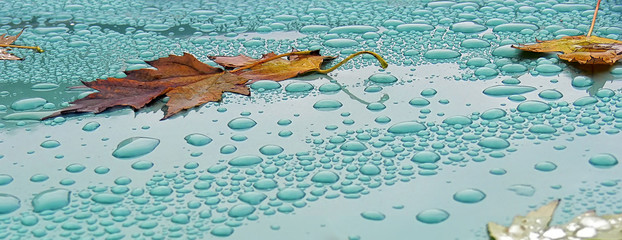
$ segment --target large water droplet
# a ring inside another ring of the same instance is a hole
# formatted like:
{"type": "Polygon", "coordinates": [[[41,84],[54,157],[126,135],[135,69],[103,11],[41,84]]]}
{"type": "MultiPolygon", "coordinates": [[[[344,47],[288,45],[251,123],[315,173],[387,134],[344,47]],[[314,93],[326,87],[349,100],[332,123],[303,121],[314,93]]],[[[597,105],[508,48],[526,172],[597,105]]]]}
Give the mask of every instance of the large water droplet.
{"type": "Polygon", "coordinates": [[[529,100],[519,104],[516,109],[521,112],[535,113],[539,113],[544,112],[551,109],[549,105],[545,103],[540,101],[529,100]]]}
{"type": "Polygon", "coordinates": [[[32,110],[41,107],[48,102],[45,99],[41,98],[27,98],[29,99],[24,99],[16,101],[10,105],[13,110],[20,111],[32,110]]]}
{"type": "Polygon", "coordinates": [[[243,167],[255,165],[262,162],[263,160],[262,158],[257,156],[251,155],[247,155],[245,156],[241,156],[234,158],[228,162],[230,164],[228,165],[234,166],[243,167]]]}
{"type": "Polygon", "coordinates": [[[377,83],[393,83],[397,81],[398,79],[394,76],[389,74],[383,73],[376,73],[378,74],[374,74],[369,77],[369,81],[377,83]]]}
{"type": "Polygon", "coordinates": [[[184,138],[188,144],[195,146],[203,146],[208,144],[212,142],[212,139],[209,137],[205,135],[198,133],[194,133],[188,135],[184,138]]]}
{"type": "Polygon", "coordinates": [[[228,215],[231,217],[245,217],[251,214],[256,210],[255,207],[252,206],[248,204],[239,204],[234,206],[229,210],[228,215]]]}
{"type": "Polygon", "coordinates": [[[380,221],[385,219],[386,218],[385,214],[382,213],[377,211],[366,211],[361,213],[361,216],[366,219],[376,221],[380,221]]]}
{"type": "Polygon", "coordinates": [[[159,145],[160,141],[159,139],[144,137],[133,137],[124,140],[118,144],[116,150],[112,154],[114,157],[122,159],[134,158],[137,157],[142,156],[151,152],[159,145]]]}
{"type": "Polygon", "coordinates": [[[456,58],[462,55],[458,52],[453,50],[447,49],[431,49],[433,50],[428,50],[424,55],[425,58],[432,59],[445,59],[456,58]]]}
{"type": "Polygon", "coordinates": [[[423,151],[416,153],[411,159],[411,161],[418,163],[434,163],[440,160],[440,155],[437,154],[437,153],[429,151],[423,151]]]}
{"type": "Polygon", "coordinates": [[[6,185],[10,183],[14,180],[13,177],[7,174],[0,174],[0,186],[2,186],[6,185]]]}
{"type": "Polygon", "coordinates": [[[280,190],[277,194],[277,198],[284,201],[294,201],[302,199],[306,194],[301,190],[297,188],[287,188],[280,190]]]}
{"type": "Polygon", "coordinates": [[[252,205],[256,205],[260,203],[267,198],[267,195],[263,193],[257,192],[245,192],[247,193],[240,194],[238,197],[238,199],[244,202],[252,205]]]}
{"type": "Polygon", "coordinates": [[[557,167],[557,165],[549,161],[545,161],[543,162],[542,162],[535,164],[534,168],[537,170],[545,172],[549,172],[555,170],[557,167]]]}
{"type": "Polygon", "coordinates": [[[281,146],[269,144],[270,145],[265,145],[260,148],[259,151],[263,154],[269,156],[277,155],[283,152],[284,150],[281,146]]]}
{"type": "Polygon", "coordinates": [[[320,100],[316,102],[313,106],[316,110],[325,111],[329,111],[336,110],[342,107],[343,105],[342,103],[336,100],[328,100],[324,99],[326,100],[320,100]]]}
{"type": "Polygon", "coordinates": [[[486,196],[487,195],[480,190],[478,189],[469,188],[471,189],[466,189],[456,192],[453,196],[454,200],[455,200],[462,203],[476,203],[482,201],[486,196]]]}
{"type": "Polygon", "coordinates": [[[331,171],[324,170],[317,173],[312,177],[311,181],[318,183],[334,183],[338,181],[339,180],[339,176],[335,173],[331,171]]]}
{"type": "Polygon", "coordinates": [[[610,168],[618,164],[618,160],[617,159],[614,155],[607,153],[602,153],[593,156],[589,159],[589,163],[593,166],[599,168],[610,168]]]}
{"type": "Polygon", "coordinates": [[[8,194],[0,193],[0,215],[10,213],[20,208],[21,204],[21,201],[16,197],[12,195],[8,194]]]}
{"type": "Polygon", "coordinates": [[[525,196],[529,197],[534,195],[536,190],[533,186],[525,184],[517,184],[509,187],[508,190],[515,192],[516,194],[521,196],[525,196]]]}
{"type": "Polygon", "coordinates": [[[495,137],[488,137],[481,139],[478,143],[478,145],[484,147],[494,149],[502,149],[506,148],[510,146],[510,143],[506,140],[501,138],[495,137]]]}
{"type": "Polygon", "coordinates": [[[398,134],[415,133],[426,129],[426,128],[423,124],[416,122],[409,121],[407,122],[403,122],[395,124],[388,129],[387,131],[391,133],[398,134]]]}
{"type": "Polygon", "coordinates": [[[486,88],[483,92],[485,94],[491,96],[507,96],[521,94],[527,93],[536,90],[537,88],[529,86],[525,86],[505,85],[496,85],[498,86],[494,86],[486,88]]]}
{"type": "Polygon", "coordinates": [[[253,127],[257,124],[253,119],[246,117],[240,117],[233,119],[228,123],[228,127],[235,130],[245,130],[253,127]]]}
{"type": "Polygon", "coordinates": [[[35,212],[41,212],[47,210],[55,210],[60,209],[66,206],[70,203],[70,191],[65,189],[50,189],[37,194],[33,199],[32,204],[35,212]]]}
{"type": "Polygon", "coordinates": [[[440,223],[444,221],[449,217],[449,213],[447,211],[440,209],[427,209],[417,214],[416,219],[419,221],[423,223],[430,224],[436,224],[440,223]]]}

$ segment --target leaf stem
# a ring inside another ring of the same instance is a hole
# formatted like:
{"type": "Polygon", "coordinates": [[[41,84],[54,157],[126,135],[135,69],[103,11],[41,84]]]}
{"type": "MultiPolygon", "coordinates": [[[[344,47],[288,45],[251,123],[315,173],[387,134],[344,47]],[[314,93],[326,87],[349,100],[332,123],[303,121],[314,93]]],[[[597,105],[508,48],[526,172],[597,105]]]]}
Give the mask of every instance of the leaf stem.
{"type": "Polygon", "coordinates": [[[598,0],[595,8],[593,17],[590,28],[587,34],[587,38],[589,38],[592,34],[594,28],[597,15],[599,8],[599,7],[601,0],[598,0]]]}
{"type": "Polygon", "coordinates": [[[230,73],[234,73],[243,70],[248,69],[272,60],[287,56],[296,55],[308,55],[312,53],[312,51],[299,51],[295,52],[291,52],[278,55],[268,58],[262,59],[246,66],[235,69],[230,71],[230,73]]]}
{"type": "Polygon", "coordinates": [[[36,50],[36,51],[41,53],[45,51],[38,46],[26,46],[16,45],[4,44],[0,44],[0,47],[20,48],[31,49],[36,50]]]}
{"type": "Polygon", "coordinates": [[[349,56],[329,69],[321,70],[323,69],[318,69],[317,72],[320,73],[325,74],[333,71],[348,61],[357,56],[363,54],[369,54],[375,57],[380,63],[382,68],[384,68],[388,67],[388,65],[386,61],[378,54],[374,52],[368,51],[360,51],[349,56]]]}

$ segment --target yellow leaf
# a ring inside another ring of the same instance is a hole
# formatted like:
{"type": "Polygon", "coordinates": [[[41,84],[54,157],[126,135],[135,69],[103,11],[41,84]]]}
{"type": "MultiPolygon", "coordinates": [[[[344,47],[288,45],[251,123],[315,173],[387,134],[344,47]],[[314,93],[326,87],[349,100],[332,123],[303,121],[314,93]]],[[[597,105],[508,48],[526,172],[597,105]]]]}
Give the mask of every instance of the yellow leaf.
{"type": "Polygon", "coordinates": [[[562,54],[558,55],[559,58],[571,62],[577,62],[581,64],[609,64],[611,65],[622,58],[622,41],[594,36],[588,37],[583,35],[581,36],[569,36],[554,40],[546,41],[538,41],[538,43],[525,45],[521,44],[517,46],[513,45],[512,47],[526,51],[537,52],[561,52],[562,54]]]}

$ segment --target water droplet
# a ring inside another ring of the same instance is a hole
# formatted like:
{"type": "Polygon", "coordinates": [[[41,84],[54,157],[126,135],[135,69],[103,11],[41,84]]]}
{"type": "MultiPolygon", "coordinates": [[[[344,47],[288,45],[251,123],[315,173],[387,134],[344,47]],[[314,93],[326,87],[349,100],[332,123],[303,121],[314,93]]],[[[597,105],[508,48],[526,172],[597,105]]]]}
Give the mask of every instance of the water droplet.
{"type": "Polygon", "coordinates": [[[436,224],[440,223],[444,221],[449,217],[449,213],[447,211],[440,209],[427,209],[417,214],[416,219],[419,221],[423,223],[430,224],[436,224]]]}
{"type": "Polygon", "coordinates": [[[39,83],[34,85],[30,88],[34,91],[50,91],[55,89],[59,87],[59,85],[52,83],[39,83]]]}
{"type": "Polygon", "coordinates": [[[32,201],[32,205],[34,209],[34,212],[41,212],[47,210],[55,210],[60,209],[70,204],[70,191],[65,189],[60,189],[56,188],[54,189],[50,189],[37,194],[35,196],[32,201]]]}
{"type": "Polygon", "coordinates": [[[247,193],[240,194],[238,198],[240,200],[243,202],[253,205],[257,205],[259,204],[267,198],[267,195],[263,193],[257,192],[245,192],[247,193]]]}
{"type": "Polygon", "coordinates": [[[543,161],[545,162],[540,162],[536,164],[535,164],[534,168],[539,171],[548,172],[555,170],[557,167],[557,165],[552,162],[548,161],[543,161]]]}
{"type": "Polygon", "coordinates": [[[98,174],[105,174],[109,172],[111,170],[108,168],[103,166],[99,166],[94,169],[94,172],[98,174]]]}
{"type": "Polygon", "coordinates": [[[250,87],[253,89],[257,90],[259,89],[270,90],[277,89],[281,87],[281,84],[277,82],[268,80],[262,80],[260,81],[259,81],[252,83],[250,87]]]}
{"type": "Polygon", "coordinates": [[[88,132],[93,131],[100,127],[100,124],[97,122],[88,122],[90,123],[85,124],[82,129],[83,130],[88,132]]]}
{"type": "Polygon", "coordinates": [[[112,204],[120,202],[123,200],[123,197],[119,195],[107,193],[98,193],[100,194],[96,194],[90,199],[93,201],[100,204],[112,204]]]}
{"type": "Polygon", "coordinates": [[[425,58],[432,59],[445,59],[456,58],[462,55],[458,52],[453,50],[447,49],[431,49],[433,50],[428,50],[424,55],[425,58]]]}
{"type": "Polygon", "coordinates": [[[510,146],[510,143],[506,140],[501,138],[495,137],[486,137],[481,139],[478,143],[478,145],[484,147],[494,149],[502,149],[506,148],[510,146]]]}
{"type": "Polygon", "coordinates": [[[602,153],[593,156],[589,159],[589,163],[593,166],[599,168],[610,168],[618,164],[618,161],[616,157],[611,154],[607,153],[602,153]]]}
{"type": "Polygon", "coordinates": [[[259,149],[260,153],[265,154],[263,155],[270,156],[277,155],[283,152],[284,150],[283,148],[277,145],[268,144],[263,146],[259,149]]]}
{"type": "Polygon", "coordinates": [[[351,47],[359,45],[360,44],[356,41],[351,39],[338,38],[336,39],[330,39],[325,41],[324,44],[326,46],[337,48],[342,48],[351,47]]]}
{"type": "Polygon", "coordinates": [[[381,173],[381,169],[376,166],[372,164],[366,164],[362,166],[361,167],[359,170],[361,174],[369,176],[373,176],[377,175],[381,173]]]}
{"type": "Polygon", "coordinates": [[[12,195],[8,194],[0,193],[0,215],[10,213],[20,208],[21,206],[21,201],[16,197],[12,195]]]}
{"type": "Polygon", "coordinates": [[[395,124],[388,129],[387,131],[391,133],[398,134],[415,133],[426,129],[426,127],[422,124],[417,122],[407,121],[408,122],[403,122],[395,124]]]}
{"type": "Polygon", "coordinates": [[[2,186],[6,185],[10,183],[14,180],[13,177],[7,174],[0,174],[0,186],[2,186]]]}
{"type": "Polygon", "coordinates": [[[211,230],[211,234],[215,236],[222,237],[226,237],[231,235],[234,231],[234,229],[228,226],[217,226],[211,230]]]}
{"type": "Polygon", "coordinates": [[[529,86],[504,85],[496,85],[498,86],[494,86],[486,88],[483,92],[485,94],[491,96],[507,96],[521,94],[527,93],[536,90],[537,88],[529,86]]]}
{"type": "Polygon", "coordinates": [[[453,24],[450,28],[450,29],[456,32],[469,33],[474,33],[483,31],[487,29],[487,27],[478,24],[473,22],[460,22],[453,24]]]}
{"type": "Polygon", "coordinates": [[[365,211],[360,214],[362,217],[368,220],[379,221],[383,220],[386,218],[385,214],[382,213],[377,211],[365,211]]]}
{"type": "Polygon", "coordinates": [[[280,190],[277,194],[277,198],[283,201],[294,201],[302,199],[306,194],[301,190],[297,188],[287,188],[280,190]]]}
{"type": "Polygon", "coordinates": [[[53,148],[57,147],[61,145],[60,142],[59,142],[55,140],[47,140],[43,142],[40,145],[41,147],[46,148],[53,148]]]}
{"type": "Polygon", "coordinates": [[[521,196],[525,196],[529,197],[534,195],[536,190],[533,186],[525,184],[517,184],[509,187],[508,190],[515,192],[517,195],[521,196]]]}
{"type": "Polygon", "coordinates": [[[171,222],[178,224],[186,224],[190,222],[190,217],[186,214],[177,214],[172,217],[171,218],[171,222]]]}
{"type": "Polygon", "coordinates": [[[336,92],[340,90],[341,90],[341,86],[337,84],[333,83],[325,83],[319,87],[319,91],[323,93],[329,93],[336,92]]]}
{"type": "Polygon", "coordinates": [[[212,139],[209,137],[205,135],[198,133],[194,133],[188,135],[184,138],[188,144],[195,146],[203,146],[208,144],[212,142],[212,139]]]}
{"type": "Polygon", "coordinates": [[[493,168],[495,169],[491,169],[489,172],[494,175],[504,175],[508,172],[505,169],[501,168],[493,168]]]}
{"type": "Polygon", "coordinates": [[[253,127],[257,124],[253,119],[246,117],[239,117],[234,119],[233,119],[228,123],[228,127],[234,130],[244,130],[249,129],[253,127]]]}
{"type": "Polygon", "coordinates": [[[572,86],[578,88],[583,88],[588,87],[594,84],[594,82],[591,78],[584,76],[578,76],[574,78],[573,79],[571,83],[572,86]]]}
{"type": "Polygon", "coordinates": [[[324,99],[326,100],[320,100],[316,102],[313,106],[314,109],[322,111],[329,111],[336,110],[342,107],[344,105],[340,102],[335,100],[328,100],[324,99]]]}
{"type": "Polygon", "coordinates": [[[36,174],[32,176],[31,175],[30,181],[33,182],[41,182],[45,181],[49,179],[49,176],[48,176],[44,174],[36,174]]]}
{"type": "Polygon", "coordinates": [[[459,116],[454,116],[446,118],[443,122],[444,123],[451,125],[459,124],[464,126],[469,125],[473,122],[472,121],[469,117],[463,116],[457,115],[459,116]]]}
{"type": "Polygon", "coordinates": [[[379,83],[393,83],[397,81],[398,79],[394,76],[389,74],[383,73],[377,73],[372,75],[371,75],[368,80],[372,82],[379,83]]]}
{"type": "Polygon", "coordinates": [[[422,90],[420,93],[421,96],[426,97],[431,97],[436,95],[437,93],[438,92],[434,89],[432,88],[429,88],[422,90]]]}
{"type": "Polygon", "coordinates": [[[76,163],[72,164],[71,164],[66,167],[66,171],[72,173],[78,173],[83,171],[86,167],[83,165],[76,163]]]}
{"type": "Polygon", "coordinates": [[[400,32],[414,31],[418,32],[429,31],[434,29],[434,27],[430,25],[426,24],[414,23],[410,24],[401,24],[395,27],[395,31],[396,30],[400,32]]]}
{"type": "Polygon", "coordinates": [[[554,89],[546,89],[548,90],[544,90],[539,93],[539,97],[540,97],[547,100],[555,100],[559,99],[563,97],[563,94],[560,92],[554,89]]]}
{"type": "Polygon", "coordinates": [[[529,132],[537,134],[551,134],[556,132],[556,129],[550,126],[542,124],[535,124],[529,128],[529,132]]]}
{"type": "Polygon", "coordinates": [[[481,191],[482,190],[471,188],[467,189],[465,189],[457,192],[453,195],[453,199],[459,202],[464,203],[476,203],[482,201],[486,196],[486,194],[481,191]]]}
{"type": "Polygon", "coordinates": [[[295,93],[300,92],[304,92],[312,90],[314,88],[313,85],[310,84],[305,82],[295,82],[288,84],[285,88],[286,92],[295,93]]]}
{"type": "Polygon", "coordinates": [[[544,112],[551,109],[549,105],[545,103],[540,101],[529,100],[519,104],[516,109],[521,112],[535,113],[539,113],[544,112]]]}
{"type": "Polygon", "coordinates": [[[277,181],[275,181],[271,179],[261,179],[259,180],[253,184],[253,187],[259,190],[270,190],[275,188],[278,186],[276,182],[277,181]]]}
{"type": "Polygon", "coordinates": [[[498,108],[493,108],[483,112],[480,116],[482,119],[487,120],[493,120],[498,119],[502,117],[506,116],[507,113],[503,110],[498,108]]]}
{"type": "Polygon", "coordinates": [[[598,99],[590,96],[586,96],[578,99],[573,102],[573,105],[583,107],[581,106],[585,106],[597,103],[598,101],[598,99]]]}
{"type": "Polygon", "coordinates": [[[331,171],[324,170],[324,171],[317,172],[311,179],[311,181],[318,183],[326,183],[330,184],[331,183],[335,183],[339,180],[339,176],[335,173],[331,171]]]}
{"type": "Polygon", "coordinates": [[[252,206],[248,204],[239,204],[232,207],[231,208],[228,213],[229,216],[232,217],[245,217],[251,214],[256,210],[255,207],[252,206]]]}
{"type": "Polygon", "coordinates": [[[340,149],[346,151],[353,151],[358,152],[362,151],[367,150],[367,147],[362,143],[358,141],[350,141],[341,145],[340,149]]]}
{"type": "Polygon", "coordinates": [[[11,109],[18,111],[34,110],[42,106],[48,102],[45,99],[41,98],[27,98],[29,99],[24,99],[16,101],[15,102],[11,104],[11,109]]]}
{"type": "Polygon", "coordinates": [[[167,186],[156,186],[149,191],[149,194],[153,196],[166,196],[170,195],[173,191],[174,190],[167,186]]]}
{"type": "Polygon", "coordinates": [[[493,30],[495,32],[519,32],[525,29],[537,30],[538,26],[532,24],[526,23],[507,23],[505,24],[501,24],[494,27],[493,30]]]}
{"type": "Polygon", "coordinates": [[[255,165],[260,163],[264,160],[262,158],[257,156],[251,155],[247,155],[245,156],[241,156],[234,158],[228,162],[230,164],[228,165],[234,166],[243,167],[255,165]]]}
{"type": "Polygon", "coordinates": [[[230,154],[235,152],[236,150],[237,152],[237,147],[233,145],[228,145],[230,144],[226,145],[225,145],[220,148],[220,153],[225,154],[230,154]]]}
{"type": "Polygon", "coordinates": [[[140,160],[132,164],[131,167],[136,170],[147,170],[153,167],[154,163],[149,161],[140,160]]]}
{"type": "Polygon", "coordinates": [[[411,161],[418,163],[434,163],[440,160],[440,155],[437,154],[437,153],[429,151],[423,151],[416,153],[411,159],[411,161]]]}
{"type": "Polygon", "coordinates": [[[142,156],[151,152],[159,145],[160,141],[159,139],[144,137],[133,137],[124,140],[118,144],[116,149],[112,154],[114,157],[122,159],[134,158],[137,157],[142,156]]]}

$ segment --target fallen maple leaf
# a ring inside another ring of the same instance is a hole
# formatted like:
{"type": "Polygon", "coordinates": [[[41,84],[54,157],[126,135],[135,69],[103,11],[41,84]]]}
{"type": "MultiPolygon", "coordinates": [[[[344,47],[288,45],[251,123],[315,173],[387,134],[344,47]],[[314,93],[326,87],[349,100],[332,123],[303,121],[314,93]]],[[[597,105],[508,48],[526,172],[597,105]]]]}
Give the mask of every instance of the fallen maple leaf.
{"type": "Polygon", "coordinates": [[[0,35],[0,60],[21,60],[23,59],[16,56],[9,52],[11,49],[8,48],[24,48],[33,49],[39,52],[44,52],[41,48],[37,46],[33,47],[30,46],[12,45],[19,37],[23,32],[24,31],[23,29],[20,33],[15,36],[6,36],[6,34],[4,34],[0,35]]]}
{"type": "Polygon", "coordinates": [[[563,52],[557,56],[561,59],[572,62],[577,62],[581,64],[613,64],[622,58],[622,41],[594,36],[587,37],[583,35],[581,36],[567,36],[560,39],[545,41],[539,41],[536,44],[512,46],[512,47],[526,51],[539,52],[563,52]]]}
{"type": "Polygon", "coordinates": [[[353,54],[331,68],[324,70],[319,67],[326,61],[335,57],[321,56],[318,51],[297,51],[279,55],[273,53],[267,54],[259,59],[253,59],[245,56],[231,57],[211,57],[216,61],[226,67],[235,69],[228,71],[210,66],[197,60],[193,55],[186,53],[182,56],[173,55],[146,63],[157,69],[142,69],[125,72],[126,78],[116,78],[100,79],[90,82],[82,82],[86,86],[98,91],[73,102],[71,106],[51,114],[43,119],[59,116],[63,114],[88,112],[99,113],[109,108],[117,106],[129,106],[136,110],[141,108],[156,98],[165,95],[169,97],[166,113],[163,120],[181,111],[209,102],[220,101],[224,92],[230,92],[250,96],[249,84],[258,79],[279,81],[310,72],[326,73],[332,71],[353,57],[365,53],[374,55],[381,63],[383,68],[387,68],[387,63],[376,53],[364,51],[353,54]],[[287,55],[290,59],[283,59],[287,55]]]}
{"type": "Polygon", "coordinates": [[[568,36],[553,40],[547,41],[539,41],[536,39],[537,43],[526,45],[521,44],[517,46],[512,45],[512,47],[526,51],[537,52],[563,52],[558,55],[559,58],[570,62],[577,62],[581,64],[613,64],[622,58],[622,41],[600,37],[592,36],[601,0],[598,0],[594,12],[590,28],[587,35],[577,36],[568,36]]]}

